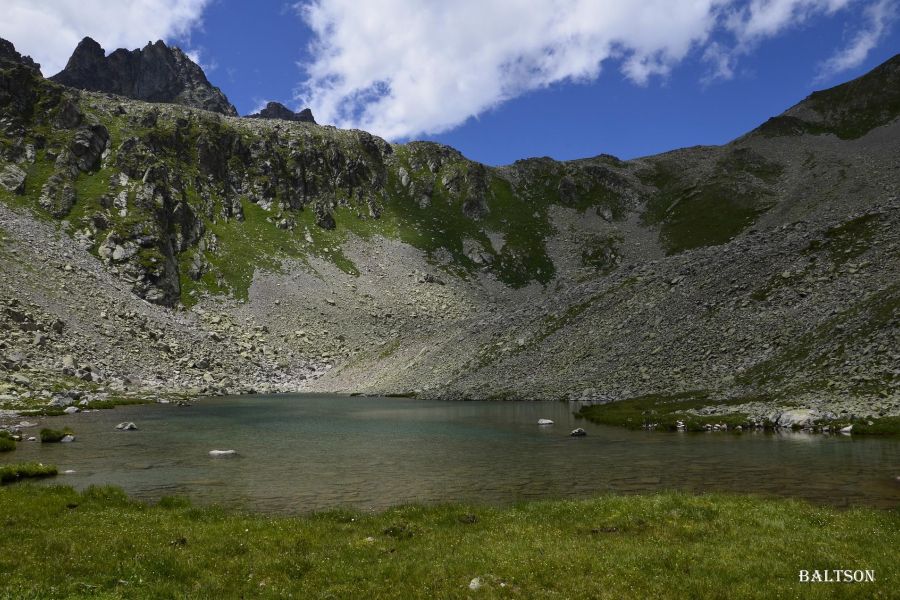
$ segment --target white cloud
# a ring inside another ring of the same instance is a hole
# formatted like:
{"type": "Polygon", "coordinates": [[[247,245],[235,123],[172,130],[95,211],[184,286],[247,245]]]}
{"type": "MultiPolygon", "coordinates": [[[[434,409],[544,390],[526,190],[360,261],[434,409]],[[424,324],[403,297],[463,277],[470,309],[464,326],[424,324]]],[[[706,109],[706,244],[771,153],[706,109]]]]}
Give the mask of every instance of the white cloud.
{"type": "Polygon", "coordinates": [[[86,36],[92,37],[108,51],[123,47],[130,49],[143,46],[148,42],[164,38],[181,38],[199,23],[203,10],[210,0],[3,0],[0,36],[14,43],[18,51],[29,55],[41,64],[43,73],[50,76],[61,70],[79,41],[86,36]]]}
{"type": "Polygon", "coordinates": [[[889,27],[897,15],[896,6],[894,0],[881,0],[865,8],[866,27],[859,31],[849,45],[838,51],[821,65],[817,81],[824,81],[834,75],[859,66],[889,31],[889,27]]]}
{"type": "MultiPolygon", "coordinates": [[[[765,40],[818,16],[831,16],[852,3],[873,2],[885,3],[889,0],[620,0],[454,0],[450,2],[424,2],[417,0],[304,0],[295,6],[315,34],[311,63],[303,65],[308,75],[296,99],[312,108],[320,122],[365,129],[394,140],[445,131],[526,92],[564,81],[591,81],[597,78],[605,61],[614,59],[625,78],[644,86],[655,76],[665,77],[693,51],[711,66],[705,82],[733,77],[739,59],[765,40]]],[[[865,50],[865,41],[857,52],[865,50]]]]}

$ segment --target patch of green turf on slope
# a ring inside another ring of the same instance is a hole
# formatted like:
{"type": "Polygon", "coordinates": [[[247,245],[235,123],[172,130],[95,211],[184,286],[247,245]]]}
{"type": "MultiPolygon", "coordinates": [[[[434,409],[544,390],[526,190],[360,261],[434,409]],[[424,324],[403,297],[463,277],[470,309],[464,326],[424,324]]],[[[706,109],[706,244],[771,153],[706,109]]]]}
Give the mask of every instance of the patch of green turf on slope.
{"type": "Polygon", "coordinates": [[[806,101],[809,107],[823,115],[825,122],[819,126],[843,139],[855,139],[861,137],[876,127],[886,124],[900,116],[900,55],[895,57],[859,78],[829,89],[812,93],[806,101]]]}
{"type": "Polygon", "coordinates": [[[642,219],[646,224],[659,226],[661,240],[668,254],[675,254],[695,248],[725,243],[751,225],[759,215],[769,209],[772,202],[765,186],[775,182],[782,172],[782,167],[744,149],[738,149],[728,154],[718,161],[714,174],[697,183],[683,179],[675,165],[663,161],[654,163],[652,169],[638,174],[644,183],[656,187],[658,191],[648,200],[642,219]]]}
{"type": "Polygon", "coordinates": [[[834,264],[842,264],[863,254],[871,247],[871,241],[879,224],[879,214],[865,214],[830,228],[825,232],[824,239],[817,239],[811,241],[805,251],[805,254],[825,250],[834,264]]]}
{"type": "Polygon", "coordinates": [[[545,240],[550,231],[545,205],[516,195],[507,180],[497,176],[488,176],[490,187],[483,192],[487,212],[479,218],[469,218],[462,209],[471,192],[465,189],[453,197],[440,182],[443,176],[463,178],[473,166],[463,159],[444,165],[438,173],[432,175],[425,166],[416,171],[405,158],[410,150],[401,147],[397,151],[399,159],[410,176],[410,187],[423,193],[426,188],[432,193],[426,204],[421,204],[397,179],[396,170],[388,170],[387,196],[378,219],[343,209],[336,211],[337,230],[345,228],[368,240],[373,234],[400,240],[425,252],[435,263],[456,276],[467,277],[480,267],[465,252],[466,239],[479,245],[482,253],[493,258],[488,268],[500,280],[513,287],[520,287],[534,281],[544,284],[552,279],[555,269],[546,251],[545,240]],[[489,234],[496,234],[503,238],[503,248],[494,249],[489,234]],[[449,264],[439,261],[442,256],[449,257],[449,264]]]}
{"type": "Polygon", "coordinates": [[[732,428],[738,425],[744,426],[748,424],[747,416],[739,412],[726,415],[700,416],[685,412],[692,409],[699,409],[712,404],[739,404],[749,401],[745,398],[728,402],[716,400],[711,402],[706,391],[695,391],[670,394],[651,394],[600,405],[585,407],[578,414],[592,422],[634,429],[640,429],[654,424],[658,430],[676,430],[678,421],[682,421],[687,431],[703,431],[706,425],[725,424],[732,428]]]}
{"type": "Polygon", "coordinates": [[[44,465],[40,463],[18,463],[14,464],[0,466],[0,484],[12,483],[23,479],[51,477],[57,474],[57,467],[50,465],[44,465]]]}
{"type": "Polygon", "coordinates": [[[194,508],[184,501],[166,500],[153,507],[129,501],[119,490],[95,487],[80,494],[66,487],[5,486],[0,493],[0,519],[6,526],[0,540],[0,594],[15,597],[146,597],[449,598],[485,597],[504,598],[689,598],[852,597],[867,598],[891,596],[900,534],[900,512],[865,509],[838,510],[797,501],[723,495],[694,496],[674,493],[640,496],[608,496],[592,500],[534,502],[505,507],[459,505],[398,507],[374,514],[337,510],[300,517],[277,517],[229,512],[214,508],[194,508]],[[874,569],[877,582],[850,585],[798,583],[799,569],[874,569]],[[478,577],[483,587],[472,593],[468,583],[478,577]]]}

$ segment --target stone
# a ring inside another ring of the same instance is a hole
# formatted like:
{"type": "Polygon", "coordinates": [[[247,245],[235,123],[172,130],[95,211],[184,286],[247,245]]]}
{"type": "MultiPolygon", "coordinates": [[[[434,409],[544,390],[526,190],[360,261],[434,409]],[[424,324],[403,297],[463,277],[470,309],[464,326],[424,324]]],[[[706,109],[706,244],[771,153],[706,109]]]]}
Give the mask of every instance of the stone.
{"type": "Polygon", "coordinates": [[[19,194],[23,194],[25,190],[26,172],[16,165],[10,164],[5,167],[0,173],[0,187],[11,193],[19,194]]]}
{"type": "Polygon", "coordinates": [[[852,424],[844,427],[839,430],[841,434],[851,434],[853,429],[853,425],[852,424]]]}
{"type": "Polygon", "coordinates": [[[778,427],[790,428],[793,427],[805,427],[811,425],[820,418],[818,411],[811,409],[796,409],[794,410],[785,411],[776,417],[776,419],[772,419],[778,427]]]}
{"type": "Polygon", "coordinates": [[[479,577],[474,577],[470,582],[467,587],[472,591],[478,591],[483,585],[482,579],[479,577]]]}
{"type": "Polygon", "coordinates": [[[131,422],[122,422],[117,425],[115,429],[125,431],[130,431],[137,430],[135,423],[131,422]]]}
{"type": "Polygon", "coordinates": [[[548,419],[544,418],[540,418],[539,420],[538,418],[538,425],[553,425],[555,421],[548,419]]]}
{"type": "Polygon", "coordinates": [[[236,455],[236,451],[232,449],[228,450],[212,450],[208,452],[211,457],[221,457],[232,456],[236,455]]]}
{"type": "Polygon", "coordinates": [[[570,434],[571,437],[583,437],[587,435],[586,431],[582,428],[575,428],[570,434]]]}
{"type": "Polygon", "coordinates": [[[66,414],[72,414],[80,412],[80,408],[76,406],[67,406],[69,407],[65,408],[63,412],[66,414]]]}
{"type": "Polygon", "coordinates": [[[75,441],[75,436],[70,434],[69,435],[65,435],[60,441],[60,443],[70,443],[75,441]]]}

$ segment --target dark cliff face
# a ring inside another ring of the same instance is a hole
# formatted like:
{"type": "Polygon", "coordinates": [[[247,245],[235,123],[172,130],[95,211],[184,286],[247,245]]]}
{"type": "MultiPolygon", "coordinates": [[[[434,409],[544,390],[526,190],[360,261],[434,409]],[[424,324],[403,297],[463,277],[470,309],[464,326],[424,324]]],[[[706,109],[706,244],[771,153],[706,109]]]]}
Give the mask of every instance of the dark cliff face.
{"type": "Polygon", "coordinates": [[[164,42],[158,41],[138,50],[119,49],[106,56],[102,47],[90,38],[85,38],[77,47],[64,70],[50,78],[57,83],[85,90],[111,93],[149,102],[172,103],[208,110],[230,116],[237,116],[237,112],[222,92],[208,81],[201,68],[188,58],[180,49],[166,46],[164,42]]]}
{"type": "Polygon", "coordinates": [[[278,102],[269,102],[264,109],[257,113],[248,116],[247,118],[276,119],[290,121],[301,122],[316,123],[310,108],[306,108],[298,112],[294,112],[278,102]]]}
{"type": "Polygon", "coordinates": [[[23,56],[17,51],[12,43],[4,39],[0,38],[0,67],[10,67],[20,65],[30,68],[40,73],[40,65],[36,63],[28,56],[23,56]]]}

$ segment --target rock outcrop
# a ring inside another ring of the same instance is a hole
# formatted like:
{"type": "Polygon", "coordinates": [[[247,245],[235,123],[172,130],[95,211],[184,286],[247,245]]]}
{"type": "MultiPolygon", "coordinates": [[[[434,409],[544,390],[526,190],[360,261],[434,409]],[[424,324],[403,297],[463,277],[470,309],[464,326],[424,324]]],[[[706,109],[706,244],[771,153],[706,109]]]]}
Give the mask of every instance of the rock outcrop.
{"type": "Polygon", "coordinates": [[[268,102],[265,108],[259,112],[247,116],[247,118],[270,119],[274,119],[298,122],[316,123],[310,108],[305,108],[298,112],[292,111],[280,103],[276,102],[268,102]]]}
{"type": "Polygon", "coordinates": [[[208,81],[202,69],[177,47],[169,47],[162,41],[147,45],[142,49],[131,50],[119,49],[106,56],[104,49],[93,39],[86,37],[78,45],[63,71],[49,79],[67,86],[85,90],[111,93],[131,98],[150,102],[179,104],[237,117],[237,111],[222,92],[208,81]]]}
{"type": "Polygon", "coordinates": [[[17,51],[12,43],[4,39],[0,38],[0,67],[6,67],[18,65],[23,65],[40,73],[40,65],[34,61],[31,57],[22,55],[17,51]]]}

